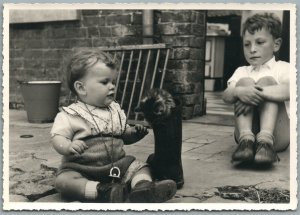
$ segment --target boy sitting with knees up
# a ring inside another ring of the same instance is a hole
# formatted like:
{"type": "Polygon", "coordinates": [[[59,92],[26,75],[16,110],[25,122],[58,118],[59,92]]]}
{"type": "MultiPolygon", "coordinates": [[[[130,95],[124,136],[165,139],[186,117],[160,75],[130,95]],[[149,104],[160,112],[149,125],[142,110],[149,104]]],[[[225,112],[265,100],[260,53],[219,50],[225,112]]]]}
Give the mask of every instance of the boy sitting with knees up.
{"type": "Polygon", "coordinates": [[[276,152],[285,150],[289,145],[290,140],[289,105],[290,92],[289,91],[289,63],[281,61],[276,61],[274,55],[280,48],[282,40],[281,37],[281,22],[273,14],[256,14],[246,20],[243,26],[243,41],[244,55],[247,61],[251,65],[239,67],[228,81],[228,86],[223,95],[223,100],[227,103],[234,104],[235,118],[235,139],[238,145],[232,156],[232,161],[250,162],[254,162],[258,164],[271,164],[279,159],[276,152]]]}

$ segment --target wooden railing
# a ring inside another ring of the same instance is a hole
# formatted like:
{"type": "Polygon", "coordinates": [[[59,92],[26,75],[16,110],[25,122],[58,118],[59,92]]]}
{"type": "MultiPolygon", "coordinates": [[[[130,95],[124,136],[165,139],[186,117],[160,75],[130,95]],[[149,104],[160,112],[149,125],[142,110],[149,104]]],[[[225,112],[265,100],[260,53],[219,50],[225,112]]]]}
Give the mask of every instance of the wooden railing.
{"type": "Polygon", "coordinates": [[[114,57],[119,59],[120,65],[116,82],[116,91],[115,98],[124,110],[129,120],[139,121],[144,119],[139,114],[134,112],[135,107],[139,105],[144,94],[149,90],[153,88],[163,88],[164,80],[171,46],[166,44],[149,44],[145,45],[130,45],[126,46],[104,47],[96,47],[100,50],[111,53],[114,57]]]}

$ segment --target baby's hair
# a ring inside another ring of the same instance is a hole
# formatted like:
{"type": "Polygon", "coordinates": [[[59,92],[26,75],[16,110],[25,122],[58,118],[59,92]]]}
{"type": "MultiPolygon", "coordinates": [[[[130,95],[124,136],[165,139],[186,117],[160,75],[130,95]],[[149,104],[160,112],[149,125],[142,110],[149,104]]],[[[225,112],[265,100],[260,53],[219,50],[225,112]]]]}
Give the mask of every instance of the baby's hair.
{"type": "Polygon", "coordinates": [[[67,66],[67,81],[69,88],[75,95],[77,94],[74,87],[74,83],[78,80],[85,76],[87,70],[98,62],[102,62],[103,63],[108,67],[112,69],[116,69],[118,64],[117,60],[115,59],[109,54],[99,50],[91,48],[92,49],[82,49],[74,51],[74,52],[71,57],[67,66]]]}
{"type": "Polygon", "coordinates": [[[251,34],[254,34],[255,32],[264,28],[270,32],[274,39],[280,38],[281,36],[281,22],[278,17],[277,17],[272,13],[266,13],[262,14],[256,14],[248,18],[243,25],[243,30],[242,32],[244,37],[246,31],[247,31],[251,34]]]}

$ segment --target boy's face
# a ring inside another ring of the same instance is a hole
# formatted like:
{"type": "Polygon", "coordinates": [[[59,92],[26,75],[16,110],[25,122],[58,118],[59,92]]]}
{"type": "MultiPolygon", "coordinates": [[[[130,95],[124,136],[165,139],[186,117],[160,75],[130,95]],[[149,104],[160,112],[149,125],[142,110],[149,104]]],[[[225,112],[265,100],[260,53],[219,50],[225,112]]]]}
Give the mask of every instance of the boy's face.
{"type": "Polygon", "coordinates": [[[116,71],[108,67],[104,64],[104,63],[100,62],[95,63],[92,67],[88,68],[86,76],[85,76],[82,81],[84,88],[85,92],[84,99],[82,100],[88,104],[100,107],[108,106],[113,100],[114,102],[115,87],[115,83],[114,83],[116,75],[116,71]]]}
{"type": "Polygon", "coordinates": [[[276,39],[273,38],[269,31],[264,28],[261,28],[263,29],[257,31],[256,30],[254,34],[250,34],[247,30],[243,38],[244,55],[248,63],[253,66],[257,66],[261,65],[265,63],[273,57],[274,52],[277,52],[279,49],[281,44],[281,40],[280,38],[276,39]]]}

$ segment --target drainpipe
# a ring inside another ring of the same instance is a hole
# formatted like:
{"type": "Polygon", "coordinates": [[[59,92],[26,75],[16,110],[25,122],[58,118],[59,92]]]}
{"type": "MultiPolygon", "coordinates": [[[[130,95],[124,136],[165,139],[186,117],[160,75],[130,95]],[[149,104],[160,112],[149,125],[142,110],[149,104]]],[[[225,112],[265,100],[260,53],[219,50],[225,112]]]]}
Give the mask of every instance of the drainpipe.
{"type": "Polygon", "coordinates": [[[146,44],[153,44],[153,20],[154,16],[153,14],[153,10],[143,10],[143,43],[146,44]]]}

